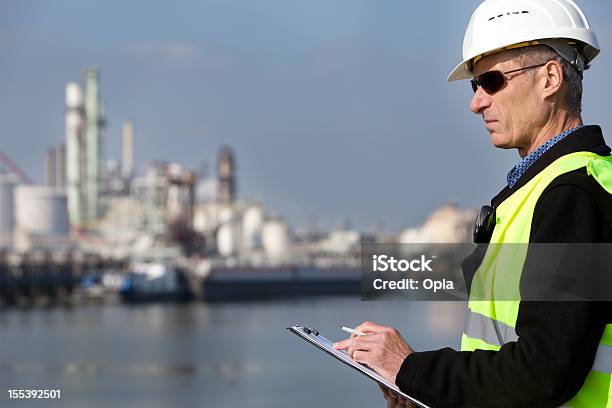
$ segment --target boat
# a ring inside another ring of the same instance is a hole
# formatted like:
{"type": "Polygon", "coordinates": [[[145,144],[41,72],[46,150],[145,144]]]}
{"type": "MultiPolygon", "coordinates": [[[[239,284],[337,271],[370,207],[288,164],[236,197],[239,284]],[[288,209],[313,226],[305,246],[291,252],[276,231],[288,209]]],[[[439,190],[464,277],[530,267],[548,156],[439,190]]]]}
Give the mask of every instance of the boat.
{"type": "Polygon", "coordinates": [[[148,257],[144,256],[133,259],[130,263],[129,271],[124,277],[119,292],[121,300],[127,303],[135,303],[169,301],[190,301],[193,297],[185,271],[176,265],[170,257],[148,257]]]}
{"type": "Polygon", "coordinates": [[[203,281],[203,297],[205,302],[243,301],[320,296],[336,296],[347,295],[360,296],[361,274],[360,269],[352,267],[331,267],[297,266],[289,266],[263,267],[242,266],[222,267],[212,267],[203,281]]]}

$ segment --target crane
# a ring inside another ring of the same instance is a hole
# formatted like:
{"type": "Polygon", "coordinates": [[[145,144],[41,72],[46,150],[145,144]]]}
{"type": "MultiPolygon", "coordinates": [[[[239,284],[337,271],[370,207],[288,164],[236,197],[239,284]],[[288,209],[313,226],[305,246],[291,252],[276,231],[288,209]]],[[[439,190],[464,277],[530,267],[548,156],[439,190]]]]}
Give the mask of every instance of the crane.
{"type": "Polygon", "coordinates": [[[7,169],[14,174],[23,182],[27,184],[33,184],[33,180],[23,171],[16,164],[5,152],[0,149],[0,163],[4,164],[7,169]]]}

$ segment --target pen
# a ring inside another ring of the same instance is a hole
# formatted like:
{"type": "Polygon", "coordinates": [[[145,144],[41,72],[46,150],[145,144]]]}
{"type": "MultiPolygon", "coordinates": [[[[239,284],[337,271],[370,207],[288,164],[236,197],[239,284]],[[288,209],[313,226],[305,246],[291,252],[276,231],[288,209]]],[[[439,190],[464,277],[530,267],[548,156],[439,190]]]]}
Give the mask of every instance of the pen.
{"type": "Polygon", "coordinates": [[[346,332],[352,334],[360,336],[362,335],[366,335],[366,333],[347,327],[343,326],[340,326],[341,329],[346,332]]]}

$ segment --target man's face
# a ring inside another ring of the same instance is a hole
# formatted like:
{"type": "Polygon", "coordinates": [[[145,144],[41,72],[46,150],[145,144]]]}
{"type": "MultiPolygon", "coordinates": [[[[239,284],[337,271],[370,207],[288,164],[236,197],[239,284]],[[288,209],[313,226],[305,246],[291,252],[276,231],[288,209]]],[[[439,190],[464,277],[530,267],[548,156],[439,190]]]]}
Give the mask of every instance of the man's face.
{"type": "MultiPolygon", "coordinates": [[[[518,148],[521,156],[526,155],[540,123],[544,118],[543,105],[538,97],[537,86],[537,76],[531,79],[527,70],[506,75],[507,81],[503,88],[491,95],[479,87],[473,97],[470,106],[472,112],[482,115],[485,125],[491,136],[492,143],[497,147],[504,148],[518,148]]],[[[473,71],[475,77],[485,72],[495,70],[504,72],[523,67],[513,52],[500,52],[495,54],[488,56],[477,62],[473,71]]]]}

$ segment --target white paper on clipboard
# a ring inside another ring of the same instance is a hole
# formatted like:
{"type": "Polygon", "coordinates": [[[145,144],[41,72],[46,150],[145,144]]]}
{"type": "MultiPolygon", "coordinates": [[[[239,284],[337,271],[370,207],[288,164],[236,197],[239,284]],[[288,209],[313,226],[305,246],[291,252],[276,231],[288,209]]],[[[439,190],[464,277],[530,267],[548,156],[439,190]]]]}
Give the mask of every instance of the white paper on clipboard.
{"type": "Polygon", "coordinates": [[[308,328],[304,331],[305,327],[300,325],[296,325],[286,329],[298,336],[342,362],[374,380],[378,383],[390,389],[406,398],[414,403],[419,407],[426,408],[430,407],[401,391],[396,385],[391,383],[370,368],[353,360],[346,351],[333,349],[333,342],[323,336],[315,330],[308,328]]]}

